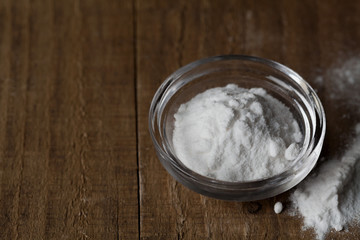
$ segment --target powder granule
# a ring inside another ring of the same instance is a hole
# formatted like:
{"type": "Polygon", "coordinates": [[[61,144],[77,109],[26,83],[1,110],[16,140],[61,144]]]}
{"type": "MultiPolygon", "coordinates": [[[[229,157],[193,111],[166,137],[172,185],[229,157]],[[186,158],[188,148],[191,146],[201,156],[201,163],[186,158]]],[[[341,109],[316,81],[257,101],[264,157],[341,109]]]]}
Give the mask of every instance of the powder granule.
{"type": "Polygon", "coordinates": [[[282,212],[283,208],[283,204],[280,202],[276,202],[274,205],[274,211],[276,214],[280,214],[282,212]]]}
{"type": "Polygon", "coordinates": [[[299,145],[303,137],[297,122],[288,108],[282,103],[268,94],[261,88],[244,89],[230,83],[225,87],[213,88],[197,95],[188,102],[181,105],[175,115],[175,121],[173,135],[173,144],[176,155],[182,162],[186,166],[197,173],[220,180],[231,181],[244,181],[264,178],[276,175],[290,167],[300,150],[299,145]]]}

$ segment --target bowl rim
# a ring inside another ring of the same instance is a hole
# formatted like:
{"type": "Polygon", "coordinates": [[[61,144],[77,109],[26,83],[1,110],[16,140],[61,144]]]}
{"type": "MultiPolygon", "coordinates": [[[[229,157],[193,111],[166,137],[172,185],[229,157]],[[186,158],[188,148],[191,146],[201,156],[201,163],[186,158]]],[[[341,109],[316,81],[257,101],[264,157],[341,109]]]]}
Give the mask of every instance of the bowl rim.
{"type": "MultiPolygon", "coordinates": [[[[324,110],[320,100],[313,88],[296,72],[284,65],[275,61],[254,56],[242,55],[219,55],[194,61],[178,69],[169,76],[164,81],[157,90],[151,102],[148,121],[150,134],[157,153],[166,158],[177,172],[183,176],[204,186],[225,190],[248,190],[254,188],[258,188],[271,185],[274,183],[280,184],[288,181],[288,178],[294,174],[294,168],[299,164],[294,164],[293,166],[285,171],[268,178],[258,179],[247,181],[229,181],[219,180],[201,175],[186,167],[188,171],[184,171],[183,167],[179,166],[177,161],[172,158],[174,158],[181,162],[176,156],[170,154],[164,150],[155,135],[155,130],[156,126],[155,119],[159,105],[162,101],[165,93],[172,85],[177,80],[183,75],[193,69],[205,64],[219,61],[238,60],[258,63],[277,70],[286,75],[304,90],[307,95],[310,95],[317,106],[317,110],[313,109],[314,113],[317,114],[321,129],[320,135],[318,139],[314,144],[312,150],[317,149],[319,145],[322,145],[325,136],[326,128],[326,119],[324,110]]],[[[313,168],[318,159],[317,158],[310,170],[313,168]]],[[[158,124],[160,124],[160,120],[158,118],[158,124]]]]}

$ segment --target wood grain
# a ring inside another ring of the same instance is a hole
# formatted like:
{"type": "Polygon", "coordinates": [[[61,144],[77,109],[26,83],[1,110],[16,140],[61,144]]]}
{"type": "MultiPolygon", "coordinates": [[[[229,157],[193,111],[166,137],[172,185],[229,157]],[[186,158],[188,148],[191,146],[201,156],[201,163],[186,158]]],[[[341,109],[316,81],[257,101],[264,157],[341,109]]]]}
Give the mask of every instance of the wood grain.
{"type": "Polygon", "coordinates": [[[1,170],[0,239],[136,239],[138,235],[138,197],[136,146],[133,35],[133,16],[133,6],[131,2],[108,1],[101,3],[97,1],[5,1],[1,7],[1,57],[0,62],[1,110],[1,170]]]}
{"type": "MultiPolygon", "coordinates": [[[[352,59],[360,59],[360,1],[295,1],[201,0],[197,1],[127,0],[68,0],[56,1],[26,0],[0,0],[0,239],[314,239],[313,230],[301,231],[302,219],[285,214],[275,215],[272,204],[280,200],[289,208],[288,192],[267,200],[243,203],[220,201],[194,193],[175,181],[164,169],[157,158],[148,131],[148,110],[154,93],[166,77],[181,66],[201,58],[223,54],[247,54],[276,60],[295,70],[316,88],[325,108],[328,120],[328,130],[322,157],[329,158],[335,156],[349,141],[351,131],[360,118],[360,113],[355,104],[338,101],[349,95],[356,95],[356,89],[341,92],[339,99],[330,96],[340,93],[332,80],[332,70],[352,59]],[[318,80],[319,75],[323,77],[322,84],[318,80]]],[[[330,233],[327,239],[360,239],[359,226],[352,226],[348,232],[330,233]]]]}

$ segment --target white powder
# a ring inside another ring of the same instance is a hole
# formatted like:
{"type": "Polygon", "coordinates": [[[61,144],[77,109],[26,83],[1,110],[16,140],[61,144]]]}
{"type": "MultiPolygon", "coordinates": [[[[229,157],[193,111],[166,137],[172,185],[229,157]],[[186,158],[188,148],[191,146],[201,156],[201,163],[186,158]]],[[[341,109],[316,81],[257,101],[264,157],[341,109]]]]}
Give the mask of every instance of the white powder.
{"type": "MultiPolygon", "coordinates": [[[[343,92],[347,92],[352,89],[348,89],[356,83],[359,83],[360,79],[360,59],[358,58],[350,58],[339,66],[328,71],[326,77],[327,79],[331,79],[329,80],[336,85],[337,91],[343,92]]],[[[334,97],[336,97],[336,94],[334,94],[334,97]]]]}
{"type": "Polygon", "coordinates": [[[339,61],[334,67],[327,70],[320,76],[315,79],[314,84],[319,90],[326,89],[326,94],[324,97],[328,103],[325,106],[325,112],[330,113],[331,121],[328,122],[328,128],[332,134],[326,137],[339,144],[335,150],[341,152],[347,149],[341,157],[327,157],[315,171],[312,176],[310,176],[298,186],[296,191],[292,194],[290,198],[297,211],[304,217],[304,228],[313,228],[318,239],[323,239],[330,230],[339,231],[348,227],[349,225],[359,223],[360,219],[360,122],[356,126],[340,127],[338,125],[346,126],[352,123],[359,122],[360,112],[360,57],[353,57],[345,61],[339,61]],[[347,148],[343,143],[348,143],[355,134],[357,136],[347,148]],[[343,118],[353,119],[345,124],[341,123],[343,118]],[[354,127],[356,133],[347,131],[354,127]]]}
{"type": "Polygon", "coordinates": [[[297,209],[304,218],[304,224],[305,228],[314,228],[318,239],[323,239],[328,231],[333,228],[337,231],[341,230],[353,220],[359,220],[360,214],[360,136],[360,124],[356,126],[357,133],[357,137],[354,142],[341,159],[335,158],[323,163],[318,171],[317,175],[308,178],[302,182],[295,192],[291,195],[291,199],[297,209]]]}
{"type": "Polygon", "coordinates": [[[314,87],[320,89],[324,88],[326,85],[326,94],[327,92],[326,100],[330,102],[343,101],[342,103],[335,103],[333,108],[344,107],[340,104],[348,104],[353,105],[354,103],[359,107],[360,96],[359,92],[360,88],[360,57],[353,57],[346,60],[345,61],[341,59],[330,68],[314,79],[314,87]]]}
{"type": "Polygon", "coordinates": [[[303,137],[297,122],[288,108],[278,100],[267,94],[265,90],[260,88],[244,89],[230,83],[226,87],[210,89],[196,96],[188,102],[181,105],[175,115],[175,125],[173,135],[173,144],[176,155],[182,162],[186,166],[197,173],[220,180],[231,181],[242,181],[259,179],[273,176],[282,172],[292,165],[299,152],[299,145],[303,137]]]}

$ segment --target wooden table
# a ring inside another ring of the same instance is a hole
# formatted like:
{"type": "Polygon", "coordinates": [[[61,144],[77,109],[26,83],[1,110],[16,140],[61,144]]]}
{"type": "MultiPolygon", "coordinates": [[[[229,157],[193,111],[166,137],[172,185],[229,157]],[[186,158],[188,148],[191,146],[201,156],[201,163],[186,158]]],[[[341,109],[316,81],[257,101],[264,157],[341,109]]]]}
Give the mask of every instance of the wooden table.
{"type": "MultiPolygon", "coordinates": [[[[334,156],[346,140],[343,134],[360,119],[356,112],[350,113],[348,108],[334,108],[335,103],[328,95],[335,88],[324,78],[322,85],[316,80],[334,66],[360,54],[360,1],[251,1],[241,0],[225,1],[101,0],[65,0],[53,1],[5,0],[0,2],[0,239],[309,239],[313,238],[313,231],[301,231],[302,219],[284,214],[277,215],[272,211],[275,201],[283,201],[287,207],[289,192],[267,200],[246,203],[221,201],[202,196],[189,190],[178,183],[164,170],[156,156],[148,131],[148,110],[153,94],[166,77],[181,66],[198,59],[219,54],[244,54],[273,59],[294,69],[316,88],[327,112],[328,128],[323,157],[334,156]]],[[[331,233],[328,239],[360,239],[360,228],[352,227],[348,233],[331,233]]]]}

